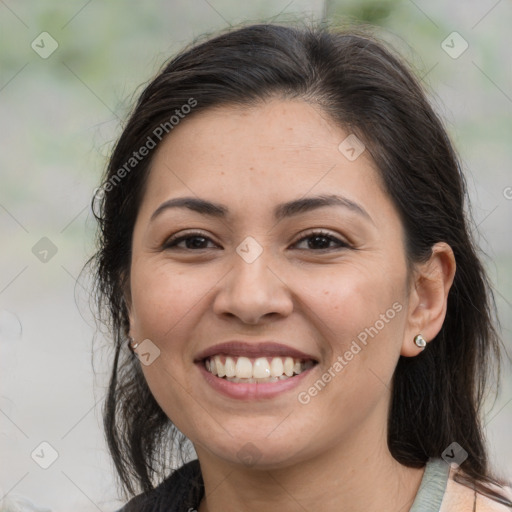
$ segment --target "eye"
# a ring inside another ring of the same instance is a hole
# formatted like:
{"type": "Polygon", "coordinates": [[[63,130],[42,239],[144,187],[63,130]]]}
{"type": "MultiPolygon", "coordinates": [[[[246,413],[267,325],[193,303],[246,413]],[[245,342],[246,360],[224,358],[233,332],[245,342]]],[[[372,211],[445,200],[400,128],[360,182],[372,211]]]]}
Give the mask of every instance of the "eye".
{"type": "Polygon", "coordinates": [[[166,241],[163,246],[163,249],[169,249],[174,248],[195,250],[208,249],[207,244],[212,241],[210,238],[199,232],[189,232],[191,233],[184,234],[177,236],[172,236],[168,239],[166,241]]]}
{"type": "Polygon", "coordinates": [[[327,232],[319,230],[310,233],[306,236],[302,238],[297,242],[293,245],[297,246],[306,241],[306,247],[297,247],[302,250],[304,249],[321,250],[330,250],[338,248],[350,248],[349,244],[337,238],[331,234],[327,232]]]}
{"type": "MultiPolygon", "coordinates": [[[[319,230],[311,233],[295,242],[294,246],[300,250],[314,250],[318,251],[325,250],[331,250],[339,248],[350,248],[349,244],[327,232],[319,230]],[[303,247],[299,247],[302,243],[303,247]],[[304,242],[306,245],[304,248],[304,242]]],[[[184,234],[171,236],[163,245],[163,249],[173,249],[198,250],[207,249],[212,247],[219,247],[208,237],[200,232],[191,232],[184,234]],[[208,246],[209,242],[213,245],[208,246]]]]}

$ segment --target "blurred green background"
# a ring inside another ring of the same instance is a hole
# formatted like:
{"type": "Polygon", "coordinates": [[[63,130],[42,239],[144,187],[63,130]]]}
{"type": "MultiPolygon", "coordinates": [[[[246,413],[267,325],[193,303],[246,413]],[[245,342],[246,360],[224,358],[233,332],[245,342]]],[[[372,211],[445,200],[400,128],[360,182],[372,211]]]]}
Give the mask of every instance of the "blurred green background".
{"type": "MultiPolygon", "coordinates": [[[[508,1],[428,1],[285,0],[242,2],[224,0],[124,1],[28,1],[0,0],[0,125],[2,148],[0,155],[0,221],[3,249],[0,253],[0,415],[1,435],[0,500],[22,495],[53,510],[110,511],[119,506],[111,468],[103,442],[99,412],[104,394],[104,369],[97,362],[95,378],[91,363],[94,320],[87,306],[87,279],[76,280],[85,261],[92,254],[95,228],[89,203],[110,149],[141,85],[149,80],[168,57],[199,36],[243,22],[325,20],[332,24],[351,22],[375,24],[381,37],[392,43],[415,68],[445,121],[464,163],[483,255],[495,288],[505,345],[512,349],[512,172],[512,62],[510,58],[512,6],[508,1]],[[35,461],[43,448],[42,442],[48,442],[58,454],[54,464],[43,470],[35,461]],[[455,30],[461,36],[450,55],[444,42],[455,30]],[[468,49],[456,55],[466,41],[468,49]]],[[[502,391],[486,418],[486,430],[494,464],[498,471],[512,478],[512,380],[509,362],[503,365],[502,391]]]]}

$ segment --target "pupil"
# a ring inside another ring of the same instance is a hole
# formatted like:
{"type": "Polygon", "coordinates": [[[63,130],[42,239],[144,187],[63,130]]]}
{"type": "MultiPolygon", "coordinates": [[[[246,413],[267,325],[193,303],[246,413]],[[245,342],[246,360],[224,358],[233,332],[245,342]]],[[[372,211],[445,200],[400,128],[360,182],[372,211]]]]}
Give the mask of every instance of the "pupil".
{"type": "Polygon", "coordinates": [[[187,244],[188,248],[202,248],[205,240],[205,238],[196,236],[197,237],[190,238],[187,242],[187,244]]]}
{"type": "Polygon", "coordinates": [[[328,248],[330,241],[327,237],[323,236],[313,236],[310,243],[310,248],[313,247],[328,248]],[[320,241],[320,243],[317,242],[320,241]]]}

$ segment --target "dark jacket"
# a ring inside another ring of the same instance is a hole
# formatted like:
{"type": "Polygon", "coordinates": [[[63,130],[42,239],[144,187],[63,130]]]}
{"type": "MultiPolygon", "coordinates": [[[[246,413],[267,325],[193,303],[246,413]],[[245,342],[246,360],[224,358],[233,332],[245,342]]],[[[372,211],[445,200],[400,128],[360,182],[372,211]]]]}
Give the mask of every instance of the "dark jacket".
{"type": "Polygon", "coordinates": [[[204,494],[204,486],[199,464],[198,460],[193,460],[175,471],[151,492],[139,495],[128,502],[119,512],[194,512],[198,510],[200,502],[204,494]]]}

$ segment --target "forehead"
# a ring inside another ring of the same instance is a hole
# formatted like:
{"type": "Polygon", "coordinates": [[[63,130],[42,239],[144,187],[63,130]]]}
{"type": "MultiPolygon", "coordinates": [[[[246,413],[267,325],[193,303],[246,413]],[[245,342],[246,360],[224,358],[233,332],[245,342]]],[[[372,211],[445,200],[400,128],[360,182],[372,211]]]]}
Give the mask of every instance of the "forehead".
{"type": "Polygon", "coordinates": [[[390,207],[389,201],[382,189],[379,176],[367,150],[353,161],[338,147],[350,134],[335,124],[331,118],[318,107],[301,100],[274,99],[252,106],[220,106],[195,113],[182,121],[160,145],[153,159],[143,207],[149,202],[152,207],[169,198],[184,194],[197,196],[237,206],[243,211],[272,202],[280,202],[312,194],[324,194],[341,193],[349,199],[365,199],[378,207],[390,207]]]}

